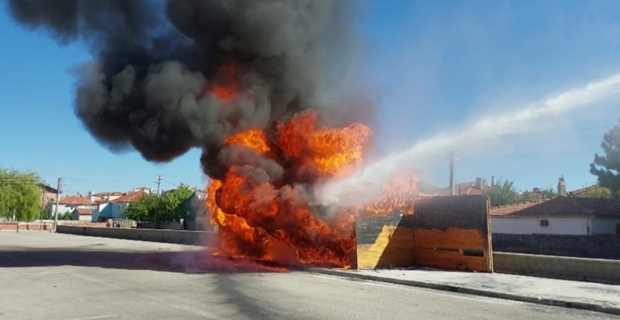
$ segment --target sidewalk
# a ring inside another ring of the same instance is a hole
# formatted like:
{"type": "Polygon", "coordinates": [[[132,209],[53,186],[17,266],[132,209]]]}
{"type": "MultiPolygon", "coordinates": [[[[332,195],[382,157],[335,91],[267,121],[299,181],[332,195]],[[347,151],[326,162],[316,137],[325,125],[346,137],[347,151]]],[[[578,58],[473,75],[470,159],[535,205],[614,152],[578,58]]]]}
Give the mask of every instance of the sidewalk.
{"type": "Polygon", "coordinates": [[[548,305],[588,310],[620,315],[620,285],[613,285],[523,276],[495,273],[482,273],[458,272],[422,269],[408,270],[360,270],[320,269],[311,269],[314,272],[360,279],[377,281],[456,292],[505,299],[548,305]]]}

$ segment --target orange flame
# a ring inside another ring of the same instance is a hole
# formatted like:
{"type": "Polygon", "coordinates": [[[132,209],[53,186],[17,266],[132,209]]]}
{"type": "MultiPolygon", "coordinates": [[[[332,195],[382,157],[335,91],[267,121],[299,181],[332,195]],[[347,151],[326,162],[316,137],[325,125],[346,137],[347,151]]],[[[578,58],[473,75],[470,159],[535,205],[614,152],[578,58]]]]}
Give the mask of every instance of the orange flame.
{"type": "Polygon", "coordinates": [[[225,140],[225,145],[244,146],[257,152],[258,156],[272,160],[281,165],[284,171],[283,177],[270,177],[255,173],[261,170],[250,165],[232,165],[228,167],[222,180],[212,180],[207,190],[207,206],[212,216],[212,222],[220,227],[220,254],[236,257],[251,257],[258,260],[273,260],[281,262],[351,268],[355,263],[355,219],[360,210],[373,214],[381,214],[398,209],[409,214],[413,213],[411,204],[409,200],[415,189],[415,177],[384,188],[385,197],[365,208],[340,209],[333,213],[331,208],[310,205],[311,196],[303,185],[307,183],[319,183],[327,178],[347,176],[363,164],[363,153],[370,139],[371,131],[366,125],[354,124],[344,128],[327,128],[319,126],[316,113],[304,112],[285,122],[277,123],[268,144],[266,131],[261,129],[251,129],[234,135],[225,140]]]}
{"type": "Polygon", "coordinates": [[[216,73],[212,83],[207,89],[207,91],[213,92],[219,99],[224,100],[228,100],[234,97],[238,93],[239,89],[239,82],[237,76],[238,70],[237,66],[233,63],[226,63],[221,65],[216,73]]]}
{"type": "Polygon", "coordinates": [[[260,129],[251,129],[246,131],[238,133],[234,135],[229,137],[225,140],[225,144],[232,145],[238,145],[247,147],[254,150],[260,154],[264,154],[270,151],[270,148],[267,143],[264,131],[260,129]]]}

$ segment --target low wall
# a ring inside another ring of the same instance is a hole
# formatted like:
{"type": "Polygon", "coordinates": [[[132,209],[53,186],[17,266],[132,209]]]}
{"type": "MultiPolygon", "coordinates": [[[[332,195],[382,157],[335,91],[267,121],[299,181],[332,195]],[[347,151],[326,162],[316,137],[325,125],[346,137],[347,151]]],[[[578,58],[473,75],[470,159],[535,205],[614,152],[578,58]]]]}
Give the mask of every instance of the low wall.
{"type": "Polygon", "coordinates": [[[545,255],[588,258],[603,259],[620,259],[620,235],[592,235],[586,236],[564,235],[522,235],[494,233],[492,237],[493,249],[500,252],[506,252],[545,255]]]}
{"type": "Polygon", "coordinates": [[[44,231],[53,229],[53,224],[49,223],[38,223],[34,222],[28,223],[21,222],[23,223],[10,222],[12,223],[0,223],[0,232],[5,231],[11,231],[15,232],[24,231],[37,230],[44,231]]]}
{"type": "Polygon", "coordinates": [[[59,225],[57,232],[62,233],[87,236],[105,237],[112,238],[158,242],[183,244],[192,245],[203,245],[210,243],[211,237],[215,234],[211,232],[197,231],[165,230],[147,229],[104,228],[96,228],[72,226],[65,226],[59,225]]]}
{"type": "Polygon", "coordinates": [[[539,255],[523,254],[499,252],[493,252],[493,259],[495,272],[504,273],[552,278],[620,284],[620,261],[613,260],[581,258],[539,255]]]}

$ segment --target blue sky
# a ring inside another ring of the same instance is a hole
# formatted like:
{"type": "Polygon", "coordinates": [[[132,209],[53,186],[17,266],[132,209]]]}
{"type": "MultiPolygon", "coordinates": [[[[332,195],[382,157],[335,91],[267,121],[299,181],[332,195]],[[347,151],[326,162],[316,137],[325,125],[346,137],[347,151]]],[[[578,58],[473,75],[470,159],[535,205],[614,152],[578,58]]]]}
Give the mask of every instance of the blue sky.
{"type": "MultiPolygon", "coordinates": [[[[377,142],[385,152],[398,151],[424,138],[446,130],[465,130],[467,122],[481,116],[509,110],[620,72],[620,1],[380,1],[376,0],[363,5],[357,24],[367,48],[361,71],[373,87],[379,113],[379,127],[375,130],[377,142]]],[[[61,47],[40,31],[26,30],[16,25],[4,10],[0,10],[0,166],[37,172],[52,185],[58,177],[65,177],[67,193],[128,189],[141,186],[154,187],[158,173],[163,175],[163,188],[171,188],[182,182],[202,188],[206,183],[199,166],[199,150],[194,150],[168,164],[147,163],[135,152],[114,154],[100,146],[84,129],[73,113],[74,80],[70,69],[92,58],[80,43],[61,47]]],[[[572,113],[544,120],[552,129],[534,134],[510,137],[499,147],[482,152],[457,154],[456,177],[457,181],[470,181],[479,176],[489,179],[491,175],[512,180],[522,190],[555,185],[559,176],[564,174],[569,189],[575,189],[597,181],[589,172],[589,165],[604,133],[617,123],[620,116],[620,101],[608,101],[572,113]]],[[[435,165],[418,168],[423,180],[444,187],[448,182],[448,162],[442,158],[433,160],[435,165]]]]}

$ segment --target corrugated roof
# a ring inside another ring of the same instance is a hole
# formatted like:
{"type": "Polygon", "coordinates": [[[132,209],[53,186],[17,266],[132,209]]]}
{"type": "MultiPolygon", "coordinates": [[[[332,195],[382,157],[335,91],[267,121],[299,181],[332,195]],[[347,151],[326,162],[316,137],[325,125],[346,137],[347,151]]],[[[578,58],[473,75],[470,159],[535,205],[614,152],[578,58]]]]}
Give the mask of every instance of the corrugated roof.
{"type": "Polygon", "coordinates": [[[615,199],[595,198],[561,197],[557,197],[553,199],[531,202],[519,203],[510,205],[493,207],[489,210],[492,216],[529,217],[561,217],[580,216],[597,217],[620,218],[620,200],[615,199]]]}

